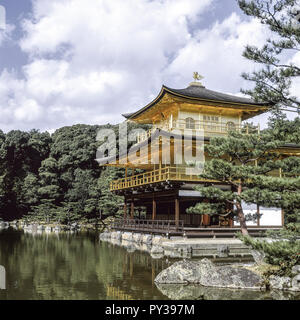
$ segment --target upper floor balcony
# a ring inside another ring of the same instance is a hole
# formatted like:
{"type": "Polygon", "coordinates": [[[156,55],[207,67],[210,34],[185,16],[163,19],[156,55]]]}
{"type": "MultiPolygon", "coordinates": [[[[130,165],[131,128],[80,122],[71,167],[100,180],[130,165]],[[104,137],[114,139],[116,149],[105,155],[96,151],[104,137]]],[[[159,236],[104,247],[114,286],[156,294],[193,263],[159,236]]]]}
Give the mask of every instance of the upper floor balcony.
{"type": "Polygon", "coordinates": [[[132,176],[116,180],[110,182],[110,191],[115,191],[130,188],[140,187],[140,186],[166,181],[182,181],[199,182],[203,181],[210,182],[214,182],[206,179],[200,178],[198,174],[195,174],[191,168],[179,167],[165,167],[162,168],[132,176]]]}
{"type": "MultiPolygon", "coordinates": [[[[131,188],[135,188],[143,186],[162,182],[171,181],[183,182],[198,183],[221,183],[220,181],[214,180],[205,179],[200,176],[200,172],[196,169],[191,167],[180,166],[166,166],[158,169],[127,177],[116,180],[110,181],[110,191],[117,191],[126,189],[131,188]]],[[[280,169],[275,169],[268,173],[267,176],[282,177],[287,175],[280,169]]]]}
{"type": "Polygon", "coordinates": [[[181,119],[173,120],[172,123],[166,122],[159,126],[155,126],[151,129],[146,132],[139,134],[137,138],[137,144],[149,138],[156,129],[161,129],[167,131],[179,130],[183,132],[194,131],[202,131],[205,137],[224,136],[228,135],[229,131],[236,131],[245,134],[260,134],[260,125],[254,126],[247,123],[245,124],[238,124],[232,121],[224,122],[214,121],[195,120],[192,118],[188,118],[186,119],[181,119]]]}

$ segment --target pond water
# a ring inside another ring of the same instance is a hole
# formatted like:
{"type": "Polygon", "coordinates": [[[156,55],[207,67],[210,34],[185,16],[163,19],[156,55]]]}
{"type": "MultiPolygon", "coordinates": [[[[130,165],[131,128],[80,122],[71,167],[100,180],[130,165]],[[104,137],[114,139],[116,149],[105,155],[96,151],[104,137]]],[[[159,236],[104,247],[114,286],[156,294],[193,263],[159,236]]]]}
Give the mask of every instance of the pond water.
{"type": "Polygon", "coordinates": [[[263,293],[255,291],[212,289],[199,286],[163,286],[157,287],[154,282],[155,276],[175,261],[164,258],[160,259],[152,259],[148,253],[139,251],[128,252],[126,248],[100,241],[97,233],[83,233],[69,234],[65,233],[55,234],[30,234],[15,230],[9,229],[0,231],[0,265],[4,266],[6,271],[6,290],[0,290],[0,300],[31,299],[100,299],[133,300],[180,299],[300,299],[296,295],[277,293],[263,293]]]}

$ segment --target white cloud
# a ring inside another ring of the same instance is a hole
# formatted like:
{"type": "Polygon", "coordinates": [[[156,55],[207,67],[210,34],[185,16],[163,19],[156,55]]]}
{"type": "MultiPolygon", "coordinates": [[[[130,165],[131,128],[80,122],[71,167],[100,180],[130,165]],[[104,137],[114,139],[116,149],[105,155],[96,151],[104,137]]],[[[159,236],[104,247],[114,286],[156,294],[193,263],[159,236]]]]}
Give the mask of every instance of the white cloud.
{"type": "Polygon", "coordinates": [[[9,41],[12,33],[14,31],[15,27],[15,26],[10,24],[6,24],[5,27],[6,28],[1,28],[1,25],[0,28],[0,46],[4,44],[3,43],[6,41],[9,41]]]}
{"type": "Polygon", "coordinates": [[[192,71],[197,70],[206,77],[204,81],[207,87],[214,90],[221,90],[234,93],[238,91],[242,85],[247,85],[242,82],[240,75],[242,71],[250,71],[254,69],[253,64],[241,56],[246,44],[251,44],[261,46],[268,35],[268,33],[264,26],[255,19],[248,21],[243,21],[235,12],[222,22],[216,22],[211,29],[201,30],[195,35],[195,38],[190,41],[179,52],[177,56],[168,68],[169,75],[180,74],[184,76],[187,82],[192,71]]]}
{"type": "Polygon", "coordinates": [[[216,0],[92,0],[88,1],[76,0],[34,0],[32,18],[21,23],[26,35],[20,41],[21,48],[30,58],[28,64],[23,67],[23,78],[19,78],[12,72],[4,71],[0,76],[0,128],[7,130],[15,128],[24,129],[38,128],[52,130],[61,126],[77,123],[115,123],[122,120],[121,113],[133,111],[150,102],[158,92],[163,83],[175,87],[184,87],[190,82],[193,71],[198,71],[205,76],[205,85],[211,89],[236,93],[243,84],[240,77],[241,72],[254,67],[241,56],[244,46],[248,43],[261,45],[267,36],[263,26],[256,20],[243,21],[237,14],[233,14],[222,22],[216,21],[211,28],[204,30],[196,30],[199,19],[204,17],[206,12],[216,0]]]}

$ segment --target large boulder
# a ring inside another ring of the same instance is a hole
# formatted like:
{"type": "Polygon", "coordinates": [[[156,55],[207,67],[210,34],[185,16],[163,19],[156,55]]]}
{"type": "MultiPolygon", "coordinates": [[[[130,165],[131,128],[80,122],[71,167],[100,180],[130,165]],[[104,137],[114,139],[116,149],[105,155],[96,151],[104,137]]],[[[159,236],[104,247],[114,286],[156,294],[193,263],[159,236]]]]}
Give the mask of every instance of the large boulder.
{"type": "Polygon", "coordinates": [[[293,266],[293,267],[291,271],[293,272],[291,273],[295,275],[300,274],[300,265],[297,265],[293,266]]]}
{"type": "Polygon", "coordinates": [[[190,283],[199,284],[209,287],[229,288],[238,289],[263,289],[263,278],[259,275],[252,271],[240,266],[217,266],[206,258],[199,261],[193,261],[185,260],[176,262],[168,268],[164,270],[155,278],[155,282],[161,284],[186,284],[190,283]]]}
{"type": "Polygon", "coordinates": [[[269,281],[270,289],[281,290],[286,290],[290,289],[292,285],[291,280],[291,278],[287,277],[282,277],[274,275],[272,275],[269,277],[269,281]]]}
{"type": "Polygon", "coordinates": [[[300,274],[297,275],[292,278],[292,284],[291,291],[300,291],[300,274]]]}

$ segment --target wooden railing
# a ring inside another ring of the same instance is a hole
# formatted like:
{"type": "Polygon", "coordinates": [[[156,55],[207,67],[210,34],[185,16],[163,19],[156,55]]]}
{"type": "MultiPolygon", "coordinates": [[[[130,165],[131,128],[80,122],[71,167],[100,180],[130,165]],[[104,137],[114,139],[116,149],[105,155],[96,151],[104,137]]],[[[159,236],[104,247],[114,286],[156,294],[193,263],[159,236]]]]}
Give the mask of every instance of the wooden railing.
{"type": "MultiPolygon", "coordinates": [[[[184,130],[188,129],[195,130],[202,130],[206,133],[211,134],[216,134],[227,135],[231,131],[236,131],[240,133],[247,134],[260,134],[260,126],[255,126],[247,124],[241,125],[231,122],[224,123],[222,122],[214,122],[195,120],[192,126],[188,127],[184,119],[177,119],[179,120],[174,120],[171,128],[169,123],[167,123],[160,128],[166,131],[171,131],[175,129],[184,130]]],[[[145,132],[139,133],[137,137],[137,144],[149,138],[156,129],[156,127],[145,132]]]]}
{"type": "MultiPolygon", "coordinates": [[[[199,177],[201,172],[193,172],[194,169],[191,167],[163,167],[165,168],[158,169],[129,177],[116,180],[110,182],[110,191],[122,190],[128,188],[137,187],[148,184],[166,181],[172,181],[195,182],[206,182],[217,183],[217,180],[212,180],[206,179],[199,177]]],[[[267,174],[267,176],[278,177],[288,177],[289,175],[281,170],[276,169],[267,174]]],[[[295,177],[299,177],[296,174],[295,177]]]]}
{"type": "Polygon", "coordinates": [[[116,219],[112,224],[111,228],[117,230],[132,231],[143,232],[147,232],[165,234],[184,234],[184,221],[182,220],[177,221],[173,220],[153,220],[131,219],[116,219]]]}
{"type": "Polygon", "coordinates": [[[132,187],[136,187],[148,184],[154,183],[171,180],[174,181],[198,181],[213,182],[217,181],[207,180],[199,177],[200,172],[196,173],[190,173],[190,171],[194,169],[187,167],[166,167],[159,169],[155,170],[132,176],[126,178],[120,179],[113,181],[111,181],[110,186],[111,191],[124,189],[132,187]]]}
{"type": "Polygon", "coordinates": [[[188,128],[186,122],[184,119],[178,119],[173,121],[173,128],[180,129],[184,129],[203,130],[206,132],[210,133],[214,133],[227,134],[231,131],[235,131],[246,134],[255,133],[259,133],[260,129],[259,125],[257,126],[253,126],[246,123],[245,125],[240,125],[230,121],[226,123],[222,122],[205,121],[199,120],[194,120],[194,122],[189,124],[188,128]]]}

